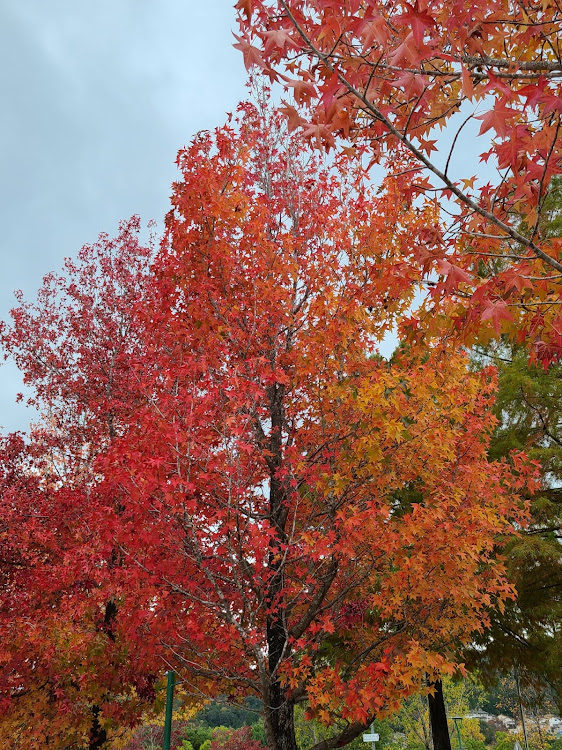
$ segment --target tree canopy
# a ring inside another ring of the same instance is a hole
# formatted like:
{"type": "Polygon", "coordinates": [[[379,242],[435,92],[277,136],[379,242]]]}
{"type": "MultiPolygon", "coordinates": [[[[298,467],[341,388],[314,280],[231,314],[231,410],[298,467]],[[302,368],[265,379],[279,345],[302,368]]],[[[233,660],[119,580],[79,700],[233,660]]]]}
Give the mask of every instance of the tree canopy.
{"type": "MultiPolygon", "coordinates": [[[[429,253],[422,243],[415,253],[431,284],[431,314],[423,319],[428,328],[461,330],[466,341],[498,332],[509,333],[514,339],[527,341],[533,356],[547,364],[562,354],[560,331],[561,238],[543,233],[542,215],[547,211],[552,177],[562,172],[560,128],[562,63],[560,48],[560,9],[555,1],[490,2],[482,0],[466,4],[444,0],[389,3],[382,0],[238,0],[240,32],[237,43],[248,68],[256,67],[294,95],[284,110],[292,128],[300,127],[312,141],[329,148],[338,143],[377,164],[387,158],[388,169],[405,180],[400,189],[403,201],[430,194],[444,209],[444,223],[429,227],[437,246],[429,253]],[[454,172],[455,153],[468,148],[497,169],[497,179],[480,180],[477,167],[464,174],[454,172]],[[456,132],[448,155],[439,153],[440,133],[445,124],[456,132]],[[480,122],[477,144],[467,140],[470,119],[480,122]]],[[[410,320],[410,335],[419,329],[419,318],[410,320]]]]}
{"type": "MultiPolygon", "coordinates": [[[[32,471],[31,503],[43,497],[50,511],[22,519],[20,534],[40,529],[46,546],[28,582],[22,567],[10,572],[7,600],[17,623],[57,618],[85,643],[79,657],[89,676],[76,684],[77,663],[51,675],[59,703],[73,690],[83,693],[83,706],[103,730],[128,706],[125,695],[149,695],[159,663],[173,667],[193,695],[256,695],[262,702],[268,744],[277,750],[295,750],[294,706],[304,700],[318,719],[337,722],[334,734],[316,746],[328,750],[358,736],[376,713],[387,714],[427,679],[454,668],[457,646],[486,624],[489,604],[501,605],[511,591],[492,549],[526,515],[516,493],[532,481],[533,469],[515,456],[513,467],[486,459],[495,422],[489,410],[495,386],[493,372],[470,373],[465,356],[442,346],[405,346],[390,363],[377,356],[377,343],[411,303],[420,274],[409,260],[413,243],[436,218],[432,203],[413,207],[401,201],[397,180],[390,176],[379,195],[365,187],[362,173],[345,154],[328,163],[285,129],[278,114],[249,103],[225,127],[198,135],[177,160],[182,178],[175,184],[165,237],[154,257],[137,243],[127,224],[116,242],[104,239],[69,271],[84,280],[80,286],[52,277],[34,307],[21,304],[3,335],[48,417],[23,455],[42,457],[41,471],[32,471]],[[17,598],[33,593],[33,609],[17,610],[17,598]]],[[[47,648],[31,660],[9,661],[5,694],[17,706],[18,691],[60,652],[46,639],[47,648]]],[[[2,511],[7,530],[21,518],[22,505],[4,501],[2,511]]],[[[3,498],[16,491],[9,476],[3,498]]],[[[99,731],[89,746],[102,746],[99,731]]]]}

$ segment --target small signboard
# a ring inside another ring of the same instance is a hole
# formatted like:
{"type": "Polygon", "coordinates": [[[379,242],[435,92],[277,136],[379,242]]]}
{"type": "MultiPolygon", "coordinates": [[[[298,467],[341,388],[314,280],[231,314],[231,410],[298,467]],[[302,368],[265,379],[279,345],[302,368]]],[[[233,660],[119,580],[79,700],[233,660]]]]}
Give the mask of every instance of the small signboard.
{"type": "Polygon", "coordinates": [[[372,750],[376,750],[375,748],[375,744],[379,739],[379,734],[375,733],[372,724],[369,733],[363,734],[363,741],[366,743],[371,743],[372,750]]]}

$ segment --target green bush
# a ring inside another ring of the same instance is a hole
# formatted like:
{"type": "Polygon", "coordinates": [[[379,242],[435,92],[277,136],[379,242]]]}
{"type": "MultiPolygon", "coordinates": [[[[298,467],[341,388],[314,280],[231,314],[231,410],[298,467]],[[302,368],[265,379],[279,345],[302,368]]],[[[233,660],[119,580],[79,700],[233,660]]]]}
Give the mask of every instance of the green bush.
{"type": "Polygon", "coordinates": [[[208,727],[197,725],[190,725],[184,734],[185,740],[189,742],[194,750],[201,750],[202,745],[207,741],[210,741],[211,737],[211,731],[208,727]]]}
{"type": "MultiPolygon", "coordinates": [[[[267,746],[267,741],[265,729],[262,718],[258,722],[252,725],[251,735],[252,739],[257,741],[261,743],[262,745],[267,746]]],[[[562,750],[562,748],[559,749],[562,750]]]]}

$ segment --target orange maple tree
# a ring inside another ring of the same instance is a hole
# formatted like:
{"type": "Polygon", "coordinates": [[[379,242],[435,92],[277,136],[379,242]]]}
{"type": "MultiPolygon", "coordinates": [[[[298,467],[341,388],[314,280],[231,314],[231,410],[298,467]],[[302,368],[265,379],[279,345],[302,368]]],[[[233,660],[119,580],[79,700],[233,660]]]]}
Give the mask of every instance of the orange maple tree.
{"type": "MultiPolygon", "coordinates": [[[[555,0],[476,0],[467,4],[450,0],[239,0],[237,6],[241,31],[237,44],[248,68],[256,67],[293,93],[294,102],[285,107],[291,128],[302,127],[307,137],[329,148],[341,139],[372,163],[388,158],[388,168],[404,178],[401,194],[408,201],[421,194],[430,195],[447,208],[446,225],[433,227],[440,245],[430,251],[421,243],[416,254],[431,285],[430,325],[445,324],[461,330],[468,341],[502,332],[529,343],[533,356],[547,364],[562,355],[562,244],[560,238],[548,236],[544,220],[552,177],[562,171],[561,113],[562,103],[561,10],[555,0]],[[497,169],[497,179],[479,180],[477,166],[467,174],[458,174],[453,167],[458,151],[484,151],[481,158],[497,169]],[[445,124],[456,133],[448,154],[439,153],[440,134],[445,124]],[[480,122],[479,138],[467,140],[468,124],[472,118],[480,122]]],[[[410,333],[420,321],[411,318],[410,333]]]]}
{"type": "Polygon", "coordinates": [[[401,181],[389,176],[378,195],[365,187],[363,173],[346,154],[325,162],[261,103],[243,105],[237,117],[213,133],[200,133],[178,159],[181,177],[174,189],[165,238],[154,258],[137,241],[134,225],[125,225],[117,241],[104,240],[67,267],[68,278],[48,277],[36,305],[20,304],[2,335],[5,345],[20,364],[47,419],[28,448],[16,440],[3,482],[0,524],[4,566],[1,686],[8,720],[16,723],[25,707],[25,689],[47,684],[46,706],[61,708],[50,742],[86,731],[91,748],[102,748],[112,722],[132,720],[164,665],[176,670],[186,690],[196,695],[260,696],[271,750],[297,750],[292,719],[295,704],[305,701],[316,716],[337,726],[322,750],[345,744],[426,680],[455,667],[454,649],[486,622],[486,608],[510,595],[501,564],[490,554],[495,544],[525,517],[516,492],[533,472],[516,456],[513,469],[486,460],[486,447],[495,422],[489,410],[494,388],[494,372],[470,373],[464,357],[441,346],[404,348],[389,363],[377,355],[377,343],[409,308],[421,277],[412,247],[437,220],[433,202],[414,207],[401,200],[401,181]]]}
{"type": "Polygon", "coordinates": [[[119,550],[119,565],[96,568],[96,580],[120,602],[115,627],[135,647],[161,656],[195,695],[260,696],[271,750],[296,750],[292,713],[296,703],[306,701],[314,715],[339,727],[321,749],[341,746],[358,735],[376,714],[390,712],[428,677],[454,668],[453,648],[486,623],[486,608],[510,595],[500,564],[490,556],[495,543],[523,513],[515,493],[529,478],[529,470],[516,458],[517,472],[486,460],[486,446],[495,422],[488,411],[494,388],[493,373],[468,373],[465,358],[442,347],[405,349],[390,364],[377,356],[376,343],[411,303],[419,275],[409,260],[411,241],[435,221],[434,206],[411,207],[401,201],[396,179],[390,178],[377,196],[363,186],[363,174],[346,155],[326,164],[297,137],[288,137],[277,115],[247,103],[234,121],[212,133],[201,133],[179,157],[181,180],[175,185],[165,238],[153,265],[152,305],[136,310],[150,334],[134,365],[145,395],[130,413],[123,431],[98,456],[83,523],[97,534],[96,547],[119,550]]]}

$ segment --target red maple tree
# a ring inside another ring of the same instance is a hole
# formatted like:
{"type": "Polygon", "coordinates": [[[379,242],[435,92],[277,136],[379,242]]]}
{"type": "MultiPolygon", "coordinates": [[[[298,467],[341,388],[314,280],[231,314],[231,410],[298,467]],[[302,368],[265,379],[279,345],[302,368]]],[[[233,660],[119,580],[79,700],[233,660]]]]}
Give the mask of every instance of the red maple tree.
{"type": "MultiPolygon", "coordinates": [[[[243,53],[247,68],[256,67],[294,94],[294,102],[284,108],[292,128],[301,126],[309,138],[328,147],[341,139],[372,163],[388,158],[387,168],[403,178],[401,194],[408,201],[420,194],[433,195],[440,205],[447,199],[444,227],[434,226],[440,245],[429,253],[422,244],[415,255],[424,268],[431,286],[430,314],[423,317],[428,328],[451,326],[462,331],[466,341],[503,332],[528,342],[534,356],[546,364],[562,355],[561,282],[562,278],[561,241],[546,230],[551,180],[562,171],[561,113],[562,103],[561,11],[556,2],[476,0],[467,5],[449,0],[386,2],[382,0],[240,0],[237,4],[241,32],[236,45],[243,53]],[[467,174],[454,174],[454,157],[461,150],[478,152],[478,144],[466,139],[468,121],[479,120],[482,158],[497,168],[497,181],[478,180],[477,166],[467,174]],[[448,156],[437,153],[441,131],[447,124],[456,131],[448,156]]],[[[420,321],[411,319],[409,332],[420,321]]]]}
{"type": "Polygon", "coordinates": [[[362,185],[363,176],[344,155],[328,166],[296,137],[288,138],[277,116],[245,104],[237,121],[213,133],[201,133],[179,158],[182,180],[175,185],[166,237],[154,263],[154,305],[139,311],[152,332],[146,355],[154,366],[138,365],[145,395],[124,432],[95,462],[100,477],[87,525],[100,530],[100,543],[119,547],[122,563],[106,573],[111,590],[121,592],[119,625],[141,647],[159,652],[196,694],[255,694],[261,698],[270,748],[294,750],[293,709],[302,700],[324,721],[337,721],[333,737],[322,744],[324,750],[344,744],[362,731],[376,713],[390,712],[429,676],[454,667],[454,646],[486,622],[485,608],[510,594],[499,564],[489,557],[497,537],[511,529],[508,518],[522,517],[512,490],[524,482],[501,465],[486,462],[486,444],[494,423],[488,410],[494,387],[492,373],[470,374],[465,359],[444,349],[406,349],[389,364],[376,355],[376,343],[411,302],[418,278],[408,260],[412,240],[434,222],[433,207],[413,208],[396,199],[400,191],[392,178],[377,197],[362,185]]]}
{"type": "MultiPolygon", "coordinates": [[[[21,304],[3,337],[47,411],[47,424],[35,434],[42,465],[33,480],[50,508],[41,522],[47,535],[64,528],[64,544],[54,537],[29,580],[20,579],[35,608],[18,611],[16,622],[43,617],[60,628],[42,631],[35,664],[57,681],[56,703],[69,706],[81,692],[92,723],[90,747],[100,747],[110,722],[125,718],[129,699],[150,689],[154,665],[171,666],[194,696],[255,694],[261,698],[269,746],[274,750],[295,750],[293,707],[303,701],[323,721],[335,721],[334,736],[320,745],[323,750],[344,744],[362,731],[374,715],[391,711],[426,679],[455,668],[455,647],[486,622],[486,608],[510,594],[501,566],[490,554],[496,542],[524,517],[515,492],[528,480],[529,469],[515,457],[516,473],[486,460],[486,446],[494,422],[489,410],[494,388],[493,372],[469,373],[464,358],[442,346],[405,348],[389,363],[377,356],[377,343],[410,305],[421,275],[411,246],[435,224],[434,205],[408,206],[394,177],[377,196],[363,186],[363,174],[345,154],[328,163],[283,129],[280,115],[247,103],[226,127],[198,135],[178,160],[182,178],[174,187],[165,240],[151,264],[127,225],[93,265],[91,248],[71,271],[82,285],[50,280],[36,307],[21,304]],[[54,665],[66,664],[65,674],[47,672],[54,665]]],[[[20,516],[20,502],[2,506],[8,531],[20,516]]],[[[34,675],[25,660],[11,670],[22,685],[34,675]]]]}
{"type": "Polygon", "coordinates": [[[94,459],[122,430],[139,400],[139,378],[132,365],[144,347],[144,332],[133,312],[138,300],[150,303],[149,264],[154,249],[139,242],[139,218],[122,223],[116,238],[101,235],[96,244],[82,248],[76,261],[67,260],[63,274],[46,276],[35,303],[27,304],[18,293],[19,306],[12,311],[12,326],[3,325],[0,333],[5,354],[15,359],[32,391],[28,400],[42,415],[29,436],[11,435],[2,440],[0,491],[0,573],[2,577],[0,639],[2,643],[0,679],[3,713],[0,725],[0,737],[15,748],[67,747],[74,742],[92,749],[102,747],[111,734],[99,721],[134,722],[154,698],[154,680],[160,666],[140,654],[132,658],[114,626],[119,604],[110,590],[100,588],[95,569],[118,564],[117,550],[96,548],[97,534],[83,523],[83,508],[90,500],[94,459]]]}

